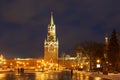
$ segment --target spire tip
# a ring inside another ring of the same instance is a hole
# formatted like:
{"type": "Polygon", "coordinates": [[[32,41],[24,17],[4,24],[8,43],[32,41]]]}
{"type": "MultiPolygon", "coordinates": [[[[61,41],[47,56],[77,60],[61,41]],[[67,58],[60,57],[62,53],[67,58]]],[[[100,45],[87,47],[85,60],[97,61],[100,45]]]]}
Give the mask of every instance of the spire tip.
{"type": "Polygon", "coordinates": [[[53,15],[53,11],[51,11],[51,15],[53,15]]]}
{"type": "Polygon", "coordinates": [[[50,24],[53,25],[54,25],[53,15],[53,11],[51,11],[51,17],[50,24]]]}

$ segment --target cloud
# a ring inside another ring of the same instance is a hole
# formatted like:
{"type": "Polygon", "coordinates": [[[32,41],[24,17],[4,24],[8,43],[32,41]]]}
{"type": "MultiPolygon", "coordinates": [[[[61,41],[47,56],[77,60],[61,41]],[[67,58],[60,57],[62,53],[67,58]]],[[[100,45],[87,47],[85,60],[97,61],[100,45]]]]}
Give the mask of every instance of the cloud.
{"type": "MultiPolygon", "coordinates": [[[[55,8],[54,4],[55,5],[57,6],[56,10],[56,11],[60,12],[58,11],[61,11],[62,3],[61,4],[57,2],[56,1],[56,0],[51,1],[47,0],[49,1],[41,0],[14,0],[11,2],[7,2],[9,1],[3,2],[5,1],[1,2],[2,4],[1,8],[3,9],[1,9],[2,15],[2,19],[0,20],[5,21],[16,23],[24,24],[30,21],[33,17],[37,16],[38,17],[44,15],[45,17],[44,13],[47,12],[51,12],[49,11],[53,9],[51,8],[55,9],[55,8]],[[58,6],[59,8],[59,10],[57,10],[58,6]]],[[[42,17],[41,20],[43,19],[42,17]]]]}

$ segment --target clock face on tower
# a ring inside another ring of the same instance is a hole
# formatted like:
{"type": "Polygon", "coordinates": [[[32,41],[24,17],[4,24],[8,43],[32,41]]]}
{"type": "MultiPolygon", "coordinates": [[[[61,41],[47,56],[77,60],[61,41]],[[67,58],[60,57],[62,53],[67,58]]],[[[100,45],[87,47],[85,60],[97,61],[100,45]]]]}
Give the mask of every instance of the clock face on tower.
{"type": "Polygon", "coordinates": [[[53,36],[50,36],[49,39],[52,40],[53,40],[53,36]]]}

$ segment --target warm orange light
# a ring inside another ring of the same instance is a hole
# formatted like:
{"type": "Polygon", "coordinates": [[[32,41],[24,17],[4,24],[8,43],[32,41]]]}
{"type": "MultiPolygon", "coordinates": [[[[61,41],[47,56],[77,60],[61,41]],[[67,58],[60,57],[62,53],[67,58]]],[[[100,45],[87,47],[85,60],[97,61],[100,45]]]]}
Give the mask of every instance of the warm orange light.
{"type": "Polygon", "coordinates": [[[72,67],[74,66],[73,64],[72,67]]]}
{"type": "Polygon", "coordinates": [[[6,62],[2,63],[5,64],[6,64],[6,62]]]}
{"type": "Polygon", "coordinates": [[[105,62],[108,64],[108,61],[105,62]]]}
{"type": "Polygon", "coordinates": [[[97,63],[100,63],[100,60],[98,58],[97,63]]]}
{"type": "Polygon", "coordinates": [[[83,65],[81,65],[80,68],[83,68],[83,65]]]}
{"type": "Polygon", "coordinates": [[[13,64],[14,63],[10,63],[11,67],[13,64]]]}
{"type": "Polygon", "coordinates": [[[58,67],[58,64],[55,65],[58,67]]]}
{"type": "Polygon", "coordinates": [[[88,62],[85,63],[88,65],[88,62]]]}
{"type": "Polygon", "coordinates": [[[39,59],[37,62],[41,62],[39,59]]]}
{"type": "Polygon", "coordinates": [[[26,64],[29,65],[28,61],[26,64]]]}
{"type": "Polygon", "coordinates": [[[2,80],[6,75],[1,73],[0,76],[0,80],[2,80]]]}

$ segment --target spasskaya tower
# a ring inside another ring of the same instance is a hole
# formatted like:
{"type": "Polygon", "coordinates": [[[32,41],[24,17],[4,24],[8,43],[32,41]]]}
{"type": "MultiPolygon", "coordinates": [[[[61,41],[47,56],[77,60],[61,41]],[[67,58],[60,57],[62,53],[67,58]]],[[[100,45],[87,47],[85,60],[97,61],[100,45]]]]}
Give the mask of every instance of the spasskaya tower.
{"type": "Polygon", "coordinates": [[[56,25],[54,23],[53,16],[53,12],[51,12],[50,23],[48,25],[48,30],[47,37],[44,42],[44,60],[48,62],[57,63],[58,63],[58,48],[59,48],[58,44],[58,40],[56,38],[56,25]]]}

